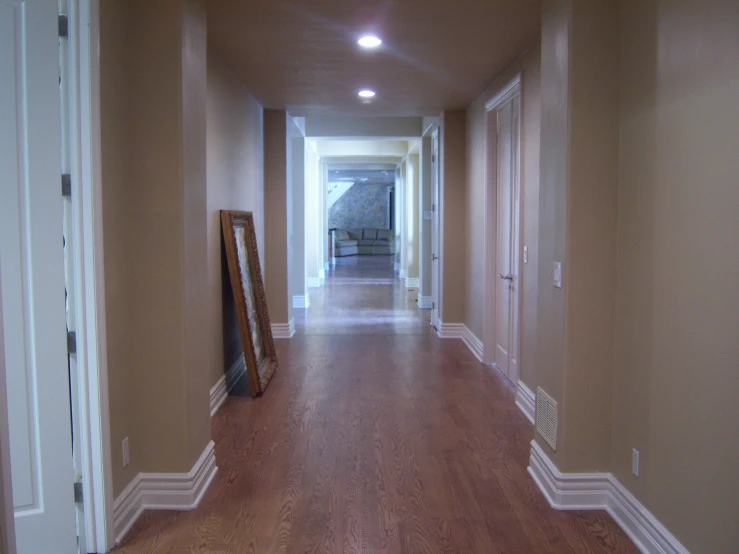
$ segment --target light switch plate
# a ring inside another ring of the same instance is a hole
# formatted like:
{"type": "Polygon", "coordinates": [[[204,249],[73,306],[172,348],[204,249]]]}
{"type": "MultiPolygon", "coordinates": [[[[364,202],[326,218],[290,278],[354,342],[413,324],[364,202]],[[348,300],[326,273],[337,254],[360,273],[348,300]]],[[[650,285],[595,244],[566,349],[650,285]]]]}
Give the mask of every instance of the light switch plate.
{"type": "Polygon", "coordinates": [[[128,466],[130,462],[129,445],[129,440],[127,436],[122,442],[122,462],[124,468],[128,466]]]}
{"type": "Polygon", "coordinates": [[[553,275],[554,287],[562,289],[562,262],[554,262],[554,268],[553,275]]]}
{"type": "Polygon", "coordinates": [[[638,450],[632,448],[632,473],[635,477],[639,477],[640,454],[638,450]]]}
{"type": "Polygon", "coordinates": [[[524,264],[528,264],[528,247],[526,246],[524,246],[523,253],[524,260],[524,264]]]}

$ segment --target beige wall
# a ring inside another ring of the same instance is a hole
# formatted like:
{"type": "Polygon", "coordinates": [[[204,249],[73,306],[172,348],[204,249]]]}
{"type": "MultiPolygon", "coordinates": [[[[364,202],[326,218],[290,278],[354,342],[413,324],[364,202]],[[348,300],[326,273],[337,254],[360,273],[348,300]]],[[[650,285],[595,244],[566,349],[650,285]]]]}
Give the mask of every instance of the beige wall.
{"type": "Polygon", "coordinates": [[[114,495],[118,494],[138,472],[188,472],[210,439],[208,399],[210,353],[207,333],[203,331],[203,312],[207,313],[205,141],[205,12],[199,2],[186,0],[165,3],[109,1],[101,4],[101,133],[108,360],[114,495]],[[129,437],[131,464],[123,470],[120,447],[123,437],[129,437]]]}
{"type": "Polygon", "coordinates": [[[222,209],[246,210],[253,213],[260,259],[263,266],[264,254],[264,192],[263,109],[239,80],[221,60],[209,53],[207,83],[207,167],[208,295],[212,321],[209,326],[212,364],[208,365],[210,386],[214,385],[243,353],[225,259],[222,255],[220,213],[222,209]]]}
{"type": "Polygon", "coordinates": [[[288,207],[289,194],[288,187],[288,144],[287,137],[289,116],[286,111],[267,109],[264,113],[264,194],[265,216],[265,242],[264,269],[265,291],[272,324],[287,324],[292,316],[292,305],[289,284],[289,255],[288,248],[289,240],[288,207]]]}
{"type": "Polygon", "coordinates": [[[739,131],[739,57],[739,3],[732,0],[687,0],[682,2],[625,0],[621,2],[620,147],[618,214],[618,284],[616,298],[615,365],[611,451],[611,470],[693,553],[735,553],[739,544],[739,528],[736,523],[739,512],[739,478],[736,469],[739,458],[739,363],[739,217],[739,131]],[[641,450],[641,475],[637,480],[630,472],[631,448],[641,450]]]}
{"type": "Polygon", "coordinates": [[[467,257],[465,296],[465,324],[479,339],[484,340],[484,309],[483,302],[485,258],[483,249],[485,232],[485,166],[487,154],[485,150],[486,116],[485,104],[494,97],[517,75],[521,74],[521,250],[526,245],[529,250],[529,263],[522,266],[521,283],[520,362],[520,379],[534,391],[536,386],[536,311],[538,280],[539,159],[541,135],[541,93],[540,89],[541,73],[541,48],[536,43],[516,62],[499,76],[494,81],[467,110],[467,243],[467,250],[475,254],[467,257]]]}
{"type": "Polygon", "coordinates": [[[406,239],[405,243],[407,251],[407,278],[418,279],[420,275],[420,233],[419,223],[420,193],[419,189],[420,181],[420,157],[418,153],[413,153],[408,155],[406,169],[406,239]]]}
{"type": "Polygon", "coordinates": [[[465,303],[466,261],[467,257],[466,236],[466,226],[462,223],[470,216],[466,212],[466,113],[462,111],[446,111],[442,113],[440,124],[440,223],[442,234],[443,261],[442,274],[443,274],[440,303],[440,319],[446,323],[459,323],[464,321],[465,303]]]}
{"type": "Polygon", "coordinates": [[[617,10],[614,0],[552,0],[544,3],[543,22],[542,67],[543,116],[541,162],[539,292],[538,313],[538,349],[539,383],[558,403],[558,436],[556,458],[559,469],[568,472],[603,471],[609,466],[609,455],[614,307],[616,239],[616,210],[618,146],[617,141],[618,103],[617,75],[618,71],[617,10]],[[552,285],[552,265],[556,260],[563,263],[563,287],[559,290],[552,285]],[[555,44],[568,45],[553,52],[547,51],[555,44]]]}

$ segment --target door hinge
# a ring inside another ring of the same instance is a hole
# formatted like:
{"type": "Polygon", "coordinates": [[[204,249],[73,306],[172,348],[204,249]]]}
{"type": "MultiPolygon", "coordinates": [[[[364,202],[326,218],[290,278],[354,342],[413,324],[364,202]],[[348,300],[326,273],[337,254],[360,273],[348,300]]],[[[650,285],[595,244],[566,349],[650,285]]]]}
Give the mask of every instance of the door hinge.
{"type": "Polygon", "coordinates": [[[71,174],[62,174],[61,178],[62,192],[62,197],[71,197],[72,192],[71,189],[71,174]]]}
{"type": "Polygon", "coordinates": [[[436,156],[432,154],[432,162],[435,162],[436,158],[436,156]]]}
{"type": "Polygon", "coordinates": [[[435,302],[432,302],[432,310],[435,310],[435,302]]]}
{"type": "Polygon", "coordinates": [[[434,208],[436,208],[435,204],[432,204],[432,212],[435,213],[436,209],[434,208]]]}
{"type": "Polygon", "coordinates": [[[68,38],[68,31],[69,33],[68,24],[68,16],[65,14],[59,14],[58,19],[58,36],[61,38],[68,38]]]}
{"type": "Polygon", "coordinates": [[[76,333],[75,331],[67,331],[67,348],[69,354],[74,354],[77,352],[76,333]]]}
{"type": "Polygon", "coordinates": [[[83,483],[80,481],[76,481],[74,484],[74,502],[77,504],[83,504],[83,483]]]}

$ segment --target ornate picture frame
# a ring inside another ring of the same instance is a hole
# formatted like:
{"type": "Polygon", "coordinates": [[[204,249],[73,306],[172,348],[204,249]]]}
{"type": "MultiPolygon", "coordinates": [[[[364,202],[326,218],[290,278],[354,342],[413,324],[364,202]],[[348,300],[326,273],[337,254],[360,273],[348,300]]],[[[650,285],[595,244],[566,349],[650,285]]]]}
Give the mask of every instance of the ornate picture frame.
{"type": "Polygon", "coordinates": [[[231,283],[250,390],[253,397],[262,396],[278,365],[264,290],[252,212],[221,210],[221,224],[231,283]]]}

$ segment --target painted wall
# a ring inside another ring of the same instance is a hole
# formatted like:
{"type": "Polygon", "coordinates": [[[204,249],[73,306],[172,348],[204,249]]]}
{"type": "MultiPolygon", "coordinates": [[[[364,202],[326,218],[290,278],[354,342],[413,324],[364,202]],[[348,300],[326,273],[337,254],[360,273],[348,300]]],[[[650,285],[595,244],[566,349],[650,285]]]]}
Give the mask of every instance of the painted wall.
{"type": "Polygon", "coordinates": [[[307,269],[306,260],[306,207],[305,203],[306,177],[306,160],[305,139],[297,124],[292,127],[292,133],[290,137],[291,147],[292,183],[291,187],[292,193],[292,232],[293,236],[292,245],[292,296],[307,296],[307,288],[306,273],[307,269]]]}
{"type": "Polygon", "coordinates": [[[220,210],[227,209],[251,211],[254,216],[260,262],[264,261],[264,192],[263,109],[239,80],[222,61],[209,52],[207,82],[207,189],[208,291],[212,322],[209,326],[213,363],[207,367],[212,387],[242,355],[240,338],[221,235],[220,210]]]}
{"type": "Polygon", "coordinates": [[[329,228],[347,229],[352,228],[372,228],[389,229],[388,214],[388,185],[355,183],[329,210],[329,228]]]}
{"type": "Polygon", "coordinates": [[[464,287],[460,285],[466,282],[466,261],[468,257],[465,220],[468,216],[466,210],[466,113],[462,111],[446,111],[442,113],[440,124],[440,192],[441,202],[440,221],[443,258],[442,277],[442,286],[440,290],[440,319],[446,323],[459,323],[464,321],[465,305],[465,296],[464,287]]]}
{"type": "Polygon", "coordinates": [[[209,313],[206,211],[206,67],[205,12],[200,2],[185,0],[163,4],[138,0],[125,2],[114,0],[101,4],[101,133],[108,360],[114,495],[118,494],[138,472],[188,472],[210,439],[209,391],[210,339],[202,330],[203,314],[209,313]],[[129,437],[131,464],[122,469],[120,445],[123,437],[129,437]]]}
{"type": "Polygon", "coordinates": [[[306,136],[313,137],[364,137],[379,138],[386,137],[390,138],[399,137],[421,137],[422,118],[418,117],[307,117],[305,121],[306,136]]]}
{"type": "Polygon", "coordinates": [[[420,246],[419,223],[420,215],[419,211],[420,205],[420,157],[418,153],[408,154],[406,170],[406,239],[405,246],[407,250],[407,277],[411,279],[418,279],[420,275],[420,246]]]}
{"type": "Polygon", "coordinates": [[[620,147],[618,210],[618,283],[616,293],[615,360],[611,446],[611,471],[693,552],[735,552],[739,539],[736,517],[739,512],[739,476],[735,468],[739,455],[739,370],[739,246],[739,183],[739,110],[736,103],[739,96],[739,3],[732,0],[686,0],[682,2],[623,0],[620,5],[620,147]],[[641,450],[641,475],[637,480],[630,472],[631,448],[641,450]]]}
{"type": "Polygon", "coordinates": [[[432,210],[433,199],[431,195],[432,189],[432,139],[430,134],[422,138],[420,161],[420,212],[419,223],[420,245],[420,258],[419,267],[421,284],[420,295],[426,297],[431,297],[432,293],[431,270],[432,264],[431,260],[432,252],[432,221],[423,219],[423,212],[432,210]]]}
{"type": "Polygon", "coordinates": [[[306,252],[306,271],[307,285],[311,287],[318,286],[320,275],[320,244],[321,236],[320,213],[320,192],[319,157],[316,151],[316,146],[313,141],[307,140],[306,145],[305,191],[306,252]]]}
{"type": "Polygon", "coordinates": [[[465,307],[465,324],[479,339],[484,340],[484,306],[482,300],[484,291],[485,273],[484,239],[485,235],[485,205],[486,123],[487,115],[485,104],[494,97],[517,75],[521,75],[521,247],[527,246],[529,250],[529,263],[522,266],[520,277],[521,310],[520,355],[519,359],[520,379],[534,391],[536,386],[536,304],[538,280],[539,159],[541,135],[541,103],[540,92],[541,70],[541,50],[538,43],[533,45],[521,58],[499,76],[492,83],[467,110],[467,220],[467,250],[473,254],[467,257],[467,271],[465,307]]]}
{"type": "Polygon", "coordinates": [[[264,110],[264,187],[265,221],[265,256],[264,272],[265,289],[271,322],[275,324],[284,324],[289,322],[292,316],[292,301],[290,293],[290,258],[289,251],[290,235],[289,212],[291,211],[288,172],[288,123],[292,124],[291,118],[285,110],[264,110]]]}

